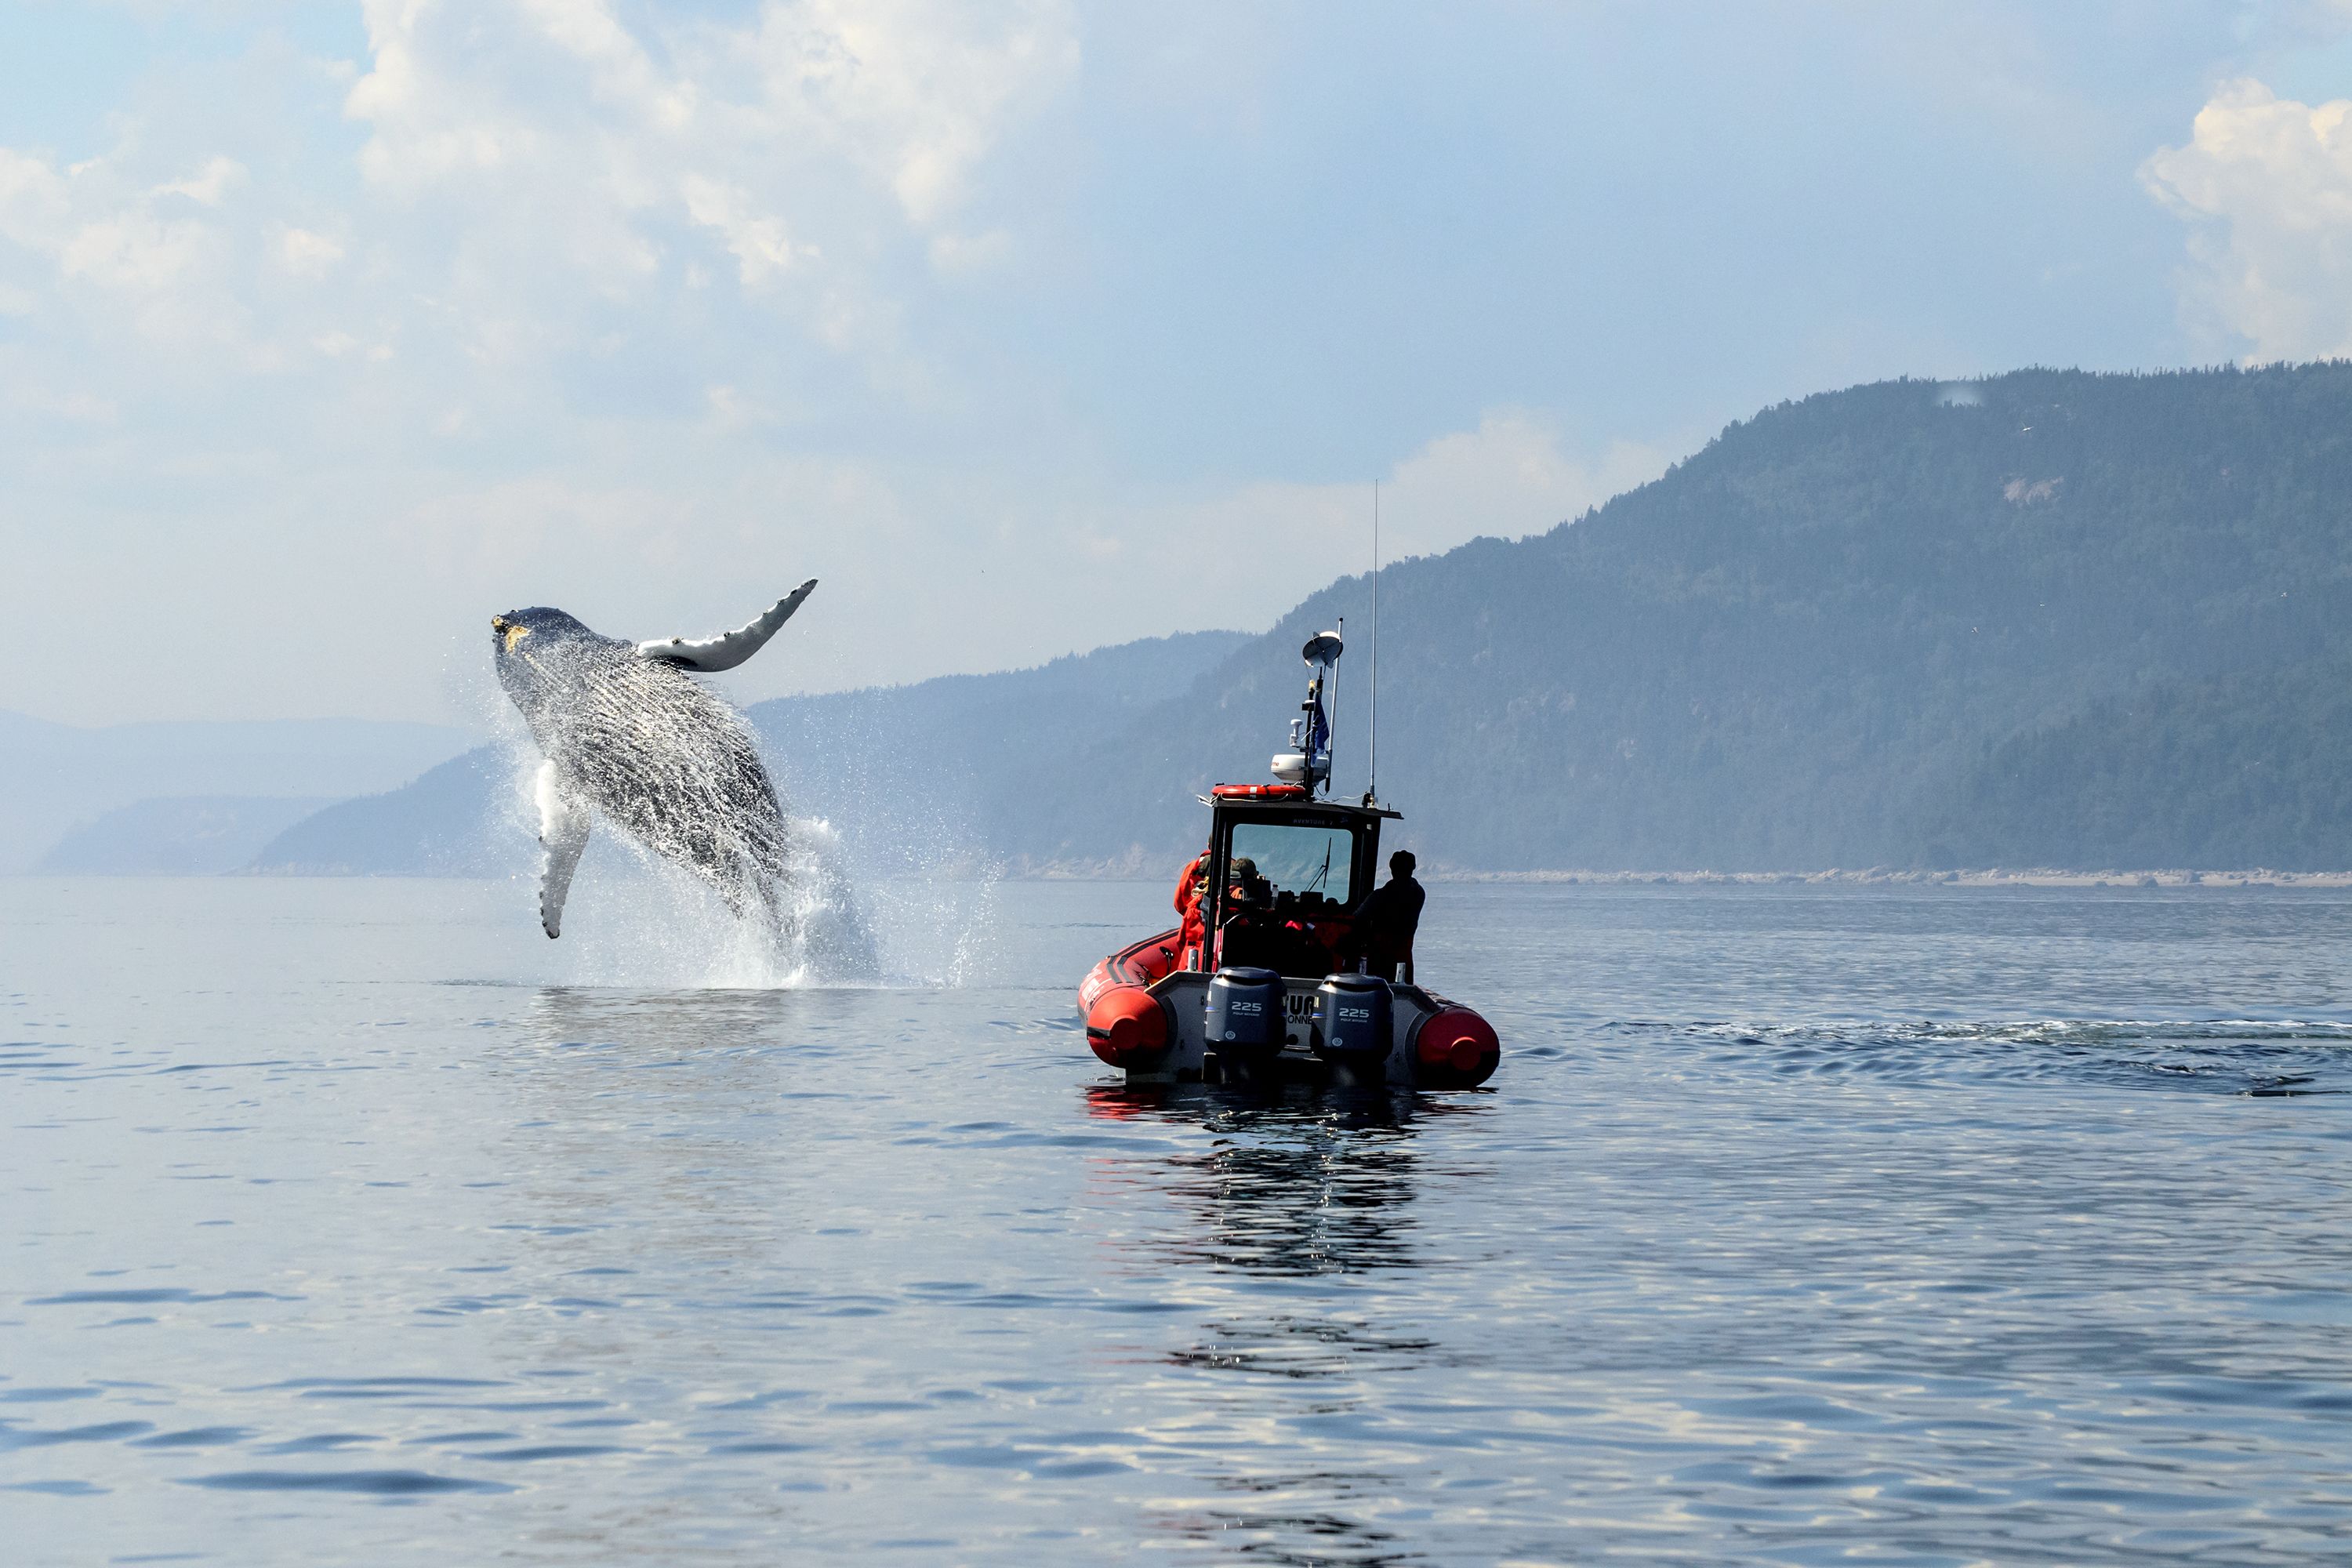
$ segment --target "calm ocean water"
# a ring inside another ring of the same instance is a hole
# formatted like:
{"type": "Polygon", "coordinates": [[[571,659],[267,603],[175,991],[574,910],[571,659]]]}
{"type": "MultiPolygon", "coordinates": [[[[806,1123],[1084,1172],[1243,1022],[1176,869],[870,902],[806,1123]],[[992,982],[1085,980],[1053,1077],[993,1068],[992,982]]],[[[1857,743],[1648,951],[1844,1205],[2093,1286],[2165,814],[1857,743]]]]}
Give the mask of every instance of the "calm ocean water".
{"type": "Polygon", "coordinates": [[[864,991],[713,989],[728,969],[614,897],[583,908],[561,945],[537,935],[527,888],[453,882],[0,882],[0,1560],[14,1563],[1101,1562],[1956,1563],[2344,1561],[2352,1525],[2352,896],[2329,892],[1433,887],[1423,976],[1496,1020],[1507,1057],[1488,1090],[1444,1096],[1255,1100],[1215,1089],[1127,1096],[1083,1049],[1071,994],[1092,959],[1165,913],[1160,883],[896,891],[889,920],[900,987],[864,991]]]}

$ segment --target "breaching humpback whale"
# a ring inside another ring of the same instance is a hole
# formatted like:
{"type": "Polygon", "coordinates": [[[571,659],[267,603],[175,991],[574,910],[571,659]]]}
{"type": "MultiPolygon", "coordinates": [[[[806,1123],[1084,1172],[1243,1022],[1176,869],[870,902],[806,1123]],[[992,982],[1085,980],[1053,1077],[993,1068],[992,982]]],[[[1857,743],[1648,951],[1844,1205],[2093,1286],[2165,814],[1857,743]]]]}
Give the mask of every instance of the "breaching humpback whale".
{"type": "Polygon", "coordinates": [[[599,635],[565,612],[541,605],[493,616],[494,659],[499,681],[521,713],[544,759],[535,783],[544,853],[539,898],[543,929],[550,939],[559,936],[563,905],[594,816],[600,815],[644,847],[688,869],[712,886],[738,916],[758,908],[781,940],[792,923],[784,900],[793,836],[748,730],[732,709],[692,677],[738,667],[758,651],[795,612],[816,584],[811,579],[743,627],[706,639],[674,638],[635,643],[599,635]]]}

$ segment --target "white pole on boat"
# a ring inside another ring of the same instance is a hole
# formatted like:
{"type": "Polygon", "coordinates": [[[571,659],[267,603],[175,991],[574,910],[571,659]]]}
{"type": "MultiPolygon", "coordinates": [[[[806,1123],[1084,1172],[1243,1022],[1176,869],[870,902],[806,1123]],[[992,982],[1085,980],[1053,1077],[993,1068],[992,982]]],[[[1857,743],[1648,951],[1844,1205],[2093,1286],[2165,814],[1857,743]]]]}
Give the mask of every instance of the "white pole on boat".
{"type": "Polygon", "coordinates": [[[1370,666],[1368,732],[1368,784],[1364,804],[1376,805],[1379,619],[1378,611],[1378,582],[1380,570],[1379,520],[1379,482],[1376,479],[1372,485],[1372,541],[1370,666]]]}
{"type": "MultiPolygon", "coordinates": [[[[1328,668],[1330,671],[1327,719],[1335,750],[1339,712],[1338,700],[1339,689],[1339,666],[1336,655],[1328,668]]],[[[1331,762],[1327,766],[1324,786],[1327,795],[1336,799],[1336,762],[1331,762]]],[[[1338,618],[1335,632],[1344,641],[1344,616],[1338,618]]]]}

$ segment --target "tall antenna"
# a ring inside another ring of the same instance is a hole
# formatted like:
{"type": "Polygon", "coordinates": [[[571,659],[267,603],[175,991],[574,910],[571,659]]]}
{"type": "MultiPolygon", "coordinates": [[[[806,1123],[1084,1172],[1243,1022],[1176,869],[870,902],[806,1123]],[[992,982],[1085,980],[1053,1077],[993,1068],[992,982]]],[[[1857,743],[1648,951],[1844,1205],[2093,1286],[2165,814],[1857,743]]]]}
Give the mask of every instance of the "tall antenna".
{"type": "Polygon", "coordinates": [[[1378,585],[1380,566],[1379,521],[1379,481],[1374,479],[1372,488],[1371,655],[1371,666],[1370,699],[1368,775],[1365,805],[1376,805],[1378,675],[1379,636],[1378,585]]]}
{"type": "MultiPolygon", "coordinates": [[[[1336,728],[1339,713],[1339,667],[1336,661],[1330,666],[1329,722],[1336,728]]],[[[1345,618],[1341,616],[1336,622],[1335,635],[1344,637],[1345,618]]],[[[1333,788],[1328,772],[1324,785],[1328,794],[1333,788]]]]}

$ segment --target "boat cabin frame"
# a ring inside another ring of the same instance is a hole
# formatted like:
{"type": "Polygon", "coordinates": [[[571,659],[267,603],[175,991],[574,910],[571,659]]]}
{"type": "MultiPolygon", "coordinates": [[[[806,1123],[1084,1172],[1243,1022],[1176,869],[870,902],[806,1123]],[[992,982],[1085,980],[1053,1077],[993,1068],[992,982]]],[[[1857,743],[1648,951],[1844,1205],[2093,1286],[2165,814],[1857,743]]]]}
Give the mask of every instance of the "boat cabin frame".
{"type": "Polygon", "coordinates": [[[1381,824],[1402,814],[1376,805],[1358,805],[1304,797],[1244,797],[1221,795],[1197,797],[1213,809],[1207,858],[1208,889],[1202,913],[1209,934],[1202,966],[1212,972],[1226,962],[1223,942],[1232,921],[1253,911],[1233,897],[1231,865],[1236,858],[1251,858],[1269,882],[1276,900],[1263,911],[1276,918],[1337,919],[1357,907],[1377,883],[1381,824]],[[1344,890],[1336,889],[1342,834],[1346,846],[1344,890]]]}

